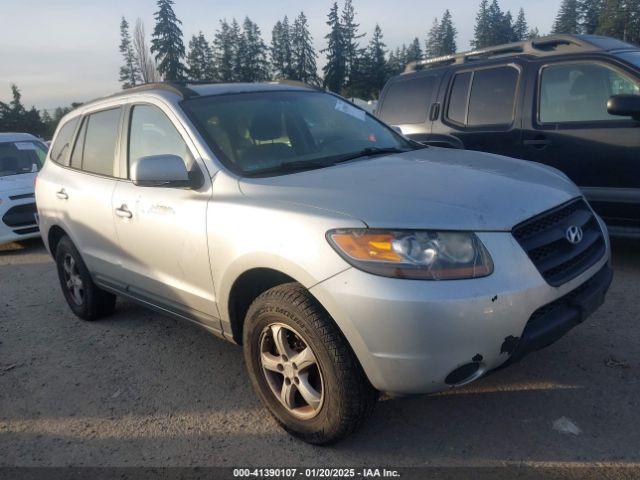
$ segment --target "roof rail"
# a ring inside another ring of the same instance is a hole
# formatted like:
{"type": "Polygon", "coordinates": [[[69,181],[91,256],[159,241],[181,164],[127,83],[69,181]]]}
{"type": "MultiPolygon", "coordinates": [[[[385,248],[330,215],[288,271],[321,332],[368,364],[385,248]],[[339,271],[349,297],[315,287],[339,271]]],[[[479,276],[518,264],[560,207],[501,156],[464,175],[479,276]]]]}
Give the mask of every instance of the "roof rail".
{"type": "Polygon", "coordinates": [[[516,56],[522,54],[537,56],[550,55],[557,52],[559,47],[570,47],[574,51],[592,51],[605,50],[597,37],[586,35],[552,35],[546,37],[485,48],[476,50],[411,62],[405,66],[404,74],[410,73],[420,70],[439,67],[454,64],[461,64],[496,57],[516,56]]]}
{"type": "Polygon", "coordinates": [[[182,98],[187,98],[199,95],[194,91],[186,87],[186,84],[166,82],[156,82],[154,83],[147,83],[124,89],[123,90],[107,96],[97,98],[82,104],[84,106],[104,100],[115,98],[133,93],[142,92],[152,90],[162,90],[171,92],[181,96],[182,98]]]}

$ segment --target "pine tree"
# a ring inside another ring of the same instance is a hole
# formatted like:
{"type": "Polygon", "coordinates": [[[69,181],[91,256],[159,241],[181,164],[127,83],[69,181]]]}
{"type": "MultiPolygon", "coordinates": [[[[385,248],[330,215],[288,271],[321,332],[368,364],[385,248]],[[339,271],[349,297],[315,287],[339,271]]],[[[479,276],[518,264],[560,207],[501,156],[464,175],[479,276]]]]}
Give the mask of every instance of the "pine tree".
{"type": "Polygon", "coordinates": [[[432,26],[427,35],[427,39],[425,45],[425,58],[431,58],[439,56],[442,49],[441,42],[442,36],[440,32],[440,24],[438,18],[436,17],[433,22],[432,26]]]}
{"type": "Polygon", "coordinates": [[[129,24],[123,15],[120,26],[121,40],[119,48],[120,53],[122,54],[124,63],[120,68],[120,75],[119,80],[122,84],[123,89],[129,88],[134,86],[141,82],[140,74],[129,31],[129,24]]]}
{"type": "Polygon", "coordinates": [[[527,40],[533,40],[541,37],[541,35],[538,28],[536,27],[534,27],[530,29],[526,37],[527,40]]]}
{"type": "Polygon", "coordinates": [[[213,62],[213,54],[210,46],[203,33],[199,32],[197,36],[193,35],[189,43],[189,51],[187,57],[187,69],[189,81],[201,82],[212,81],[214,69],[213,62]]]}
{"type": "Polygon", "coordinates": [[[276,23],[272,31],[272,40],[270,49],[271,63],[275,78],[290,78],[292,74],[292,69],[291,65],[292,59],[292,53],[291,30],[287,15],[283,20],[276,23]]]}
{"type": "Polygon", "coordinates": [[[524,8],[520,8],[517,18],[513,26],[513,41],[524,41],[527,37],[529,30],[525,16],[524,8]]]}
{"type": "Polygon", "coordinates": [[[580,33],[580,16],[578,8],[578,0],[563,0],[553,26],[552,33],[561,34],[559,33],[572,34],[580,33]]]}
{"type": "Polygon", "coordinates": [[[249,17],[245,17],[243,24],[243,28],[238,45],[237,54],[237,59],[239,70],[239,80],[245,82],[261,82],[269,79],[269,68],[267,58],[268,48],[261,37],[260,29],[257,24],[250,20],[249,17]]]}
{"type": "Polygon", "coordinates": [[[636,0],[605,0],[604,5],[599,20],[599,25],[597,31],[599,34],[613,37],[631,43],[640,43],[640,1],[636,0]]]}
{"type": "Polygon", "coordinates": [[[334,92],[340,93],[344,85],[346,76],[346,58],[342,24],[340,21],[337,2],[334,2],[328,15],[328,19],[326,23],[329,27],[330,31],[325,37],[328,43],[327,48],[321,51],[326,54],[327,61],[323,69],[324,77],[323,82],[325,87],[334,92]]]}
{"type": "Polygon", "coordinates": [[[313,41],[310,32],[307,18],[303,12],[300,12],[293,25],[291,36],[291,61],[292,79],[304,82],[308,84],[315,85],[319,83],[318,79],[316,61],[317,54],[313,46],[313,41]]]}
{"type": "Polygon", "coordinates": [[[406,50],[406,54],[403,60],[406,64],[407,63],[423,60],[423,54],[420,43],[420,40],[416,37],[409,45],[409,46],[406,50]]]}
{"type": "Polygon", "coordinates": [[[492,0],[492,1],[487,10],[488,18],[488,46],[494,46],[509,42],[511,38],[511,25],[510,14],[507,16],[503,13],[497,1],[498,0],[492,0]]]}
{"type": "Polygon", "coordinates": [[[182,61],[185,55],[185,49],[182,38],[182,32],[180,28],[181,22],[176,16],[173,10],[173,0],[158,0],[157,4],[159,9],[154,15],[156,23],[152,37],[151,48],[151,52],[155,53],[155,57],[158,64],[158,71],[166,81],[180,81],[184,80],[185,74],[185,67],[182,61]]]}
{"type": "Polygon", "coordinates": [[[593,34],[597,31],[604,4],[603,0],[582,0],[579,4],[579,11],[581,19],[580,25],[582,33],[589,34],[593,34]]]}
{"type": "Polygon", "coordinates": [[[474,38],[471,42],[472,47],[475,49],[480,49],[491,45],[490,34],[490,27],[488,5],[488,0],[482,0],[480,4],[478,12],[476,16],[476,23],[474,29],[474,38]]]}
{"type": "Polygon", "coordinates": [[[214,80],[225,82],[233,82],[236,78],[236,70],[237,44],[239,40],[238,35],[237,23],[234,18],[233,23],[236,27],[235,29],[227,23],[226,19],[220,21],[219,29],[214,33],[213,48],[213,54],[215,70],[214,80]]]}
{"type": "Polygon", "coordinates": [[[399,74],[403,72],[406,64],[404,59],[401,56],[399,46],[394,51],[390,51],[387,63],[387,69],[390,76],[394,76],[399,74]]]}
{"type": "Polygon", "coordinates": [[[453,24],[452,17],[450,11],[447,9],[444,13],[439,26],[439,44],[440,50],[437,55],[447,55],[456,53],[457,49],[456,41],[457,31],[453,24]]]}
{"type": "Polygon", "coordinates": [[[18,87],[14,84],[11,85],[12,95],[12,101],[8,104],[0,102],[0,132],[23,132],[30,133],[37,136],[42,136],[46,134],[47,127],[41,119],[39,111],[34,107],[27,110],[22,103],[22,96],[18,87]]]}
{"type": "Polygon", "coordinates": [[[380,26],[376,24],[368,47],[367,56],[367,77],[370,88],[370,94],[372,98],[377,99],[381,90],[386,82],[388,77],[386,69],[386,46],[383,41],[383,35],[380,26]]]}
{"type": "Polygon", "coordinates": [[[359,24],[355,23],[355,10],[352,3],[352,0],[345,0],[341,15],[342,34],[343,38],[345,61],[345,76],[348,78],[351,74],[356,63],[359,50],[359,44],[358,39],[363,37],[365,35],[358,33],[359,24]]]}

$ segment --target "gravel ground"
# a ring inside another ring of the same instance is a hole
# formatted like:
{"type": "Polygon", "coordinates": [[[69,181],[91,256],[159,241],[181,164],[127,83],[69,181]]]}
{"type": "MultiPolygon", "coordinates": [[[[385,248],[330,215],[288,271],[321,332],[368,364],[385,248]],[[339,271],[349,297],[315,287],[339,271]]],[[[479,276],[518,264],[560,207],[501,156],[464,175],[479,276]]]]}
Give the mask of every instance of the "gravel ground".
{"type": "Polygon", "coordinates": [[[113,317],[96,323],[84,323],[72,315],[60,293],[53,262],[38,241],[0,247],[0,466],[249,466],[347,466],[450,466],[549,465],[567,469],[603,463],[640,469],[640,242],[615,242],[614,247],[615,280],[604,306],[583,324],[555,344],[512,367],[462,389],[431,396],[382,400],[362,430],[336,446],[321,449],[296,441],[281,431],[257,400],[246,377],[240,349],[186,323],[164,317],[122,301],[113,317]]]}

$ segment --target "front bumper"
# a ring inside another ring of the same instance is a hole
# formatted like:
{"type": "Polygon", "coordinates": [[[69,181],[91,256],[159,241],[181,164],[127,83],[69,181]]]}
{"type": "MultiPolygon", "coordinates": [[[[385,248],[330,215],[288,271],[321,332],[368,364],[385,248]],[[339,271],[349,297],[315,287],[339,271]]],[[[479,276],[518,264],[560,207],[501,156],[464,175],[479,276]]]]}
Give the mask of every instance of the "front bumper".
{"type": "Polygon", "coordinates": [[[493,256],[495,269],[491,276],[479,279],[436,282],[379,277],[351,268],[311,288],[312,292],[331,314],[349,342],[373,386],[379,390],[397,394],[431,393],[472,381],[493,370],[557,339],[585,318],[601,303],[611,281],[609,264],[610,248],[607,239],[606,254],[582,274],[558,287],[552,287],[545,281],[511,234],[502,232],[487,232],[477,234],[493,256]],[[543,315],[537,313],[542,307],[554,304],[563,308],[551,309],[543,315]],[[592,278],[597,287],[587,288],[592,278]]]}
{"type": "Polygon", "coordinates": [[[19,191],[17,192],[12,192],[2,195],[0,206],[0,245],[5,243],[39,237],[40,233],[36,219],[37,211],[33,191],[19,191]]]}

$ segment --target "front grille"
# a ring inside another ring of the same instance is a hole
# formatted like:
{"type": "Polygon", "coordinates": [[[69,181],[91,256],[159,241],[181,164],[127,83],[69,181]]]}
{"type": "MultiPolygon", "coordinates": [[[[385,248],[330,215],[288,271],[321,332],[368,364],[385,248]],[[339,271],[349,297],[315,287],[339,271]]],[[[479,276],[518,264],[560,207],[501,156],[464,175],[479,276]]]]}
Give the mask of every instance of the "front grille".
{"type": "Polygon", "coordinates": [[[553,286],[559,286],[569,281],[582,273],[601,259],[605,252],[605,240],[601,229],[595,216],[584,200],[576,199],[566,204],[543,213],[518,225],[513,229],[512,233],[547,282],[553,286]],[[570,243],[566,237],[567,229],[571,226],[577,226],[582,229],[583,237],[579,243],[575,244],[570,243]]]}
{"type": "Polygon", "coordinates": [[[29,204],[19,205],[9,209],[2,218],[2,221],[8,226],[14,228],[26,227],[36,224],[35,216],[37,212],[36,203],[31,203],[29,204]]]}

